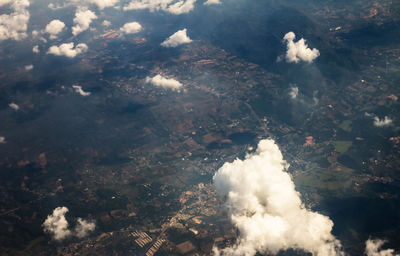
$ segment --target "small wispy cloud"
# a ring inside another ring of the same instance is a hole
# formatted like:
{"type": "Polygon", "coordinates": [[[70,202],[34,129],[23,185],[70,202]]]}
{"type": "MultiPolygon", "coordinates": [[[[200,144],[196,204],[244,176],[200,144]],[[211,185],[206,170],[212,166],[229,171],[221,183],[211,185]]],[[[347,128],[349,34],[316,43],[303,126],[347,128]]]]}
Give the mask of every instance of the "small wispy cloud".
{"type": "Polygon", "coordinates": [[[92,94],[89,92],[85,92],[82,88],[82,86],[76,85],[71,86],[74,88],[76,93],[80,94],[82,96],[87,97],[85,96],[89,96],[92,94]]]}

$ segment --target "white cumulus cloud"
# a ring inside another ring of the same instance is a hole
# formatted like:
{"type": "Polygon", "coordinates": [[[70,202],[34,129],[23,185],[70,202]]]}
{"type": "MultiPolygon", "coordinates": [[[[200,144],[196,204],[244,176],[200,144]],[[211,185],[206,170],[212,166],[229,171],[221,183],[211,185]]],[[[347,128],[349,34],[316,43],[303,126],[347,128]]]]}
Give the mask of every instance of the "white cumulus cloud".
{"type": "Polygon", "coordinates": [[[289,91],[289,95],[292,99],[296,99],[299,93],[299,88],[296,86],[292,86],[294,87],[291,87],[289,91]]]}
{"type": "Polygon", "coordinates": [[[21,108],[16,104],[13,102],[9,104],[9,107],[14,110],[17,111],[21,108]]]}
{"type": "Polygon", "coordinates": [[[103,9],[107,7],[112,7],[120,1],[118,0],[86,0],[87,3],[96,5],[99,9],[103,9]]]}
{"type": "Polygon", "coordinates": [[[180,45],[185,44],[192,42],[192,41],[187,35],[187,28],[180,30],[175,33],[168,38],[163,42],[162,41],[161,46],[168,47],[176,47],[180,45]]]}
{"type": "Polygon", "coordinates": [[[55,240],[62,240],[66,238],[71,235],[71,232],[68,227],[68,222],[65,217],[65,214],[69,211],[68,208],[64,207],[57,207],[50,216],[49,214],[43,224],[44,231],[51,234],[55,240]]]}
{"type": "Polygon", "coordinates": [[[27,0],[23,0],[7,1],[3,1],[0,5],[7,4],[11,4],[11,9],[14,11],[10,14],[4,14],[0,15],[0,41],[8,39],[19,40],[23,39],[27,37],[27,33],[26,33],[30,16],[30,14],[27,9],[31,3],[27,0]]]}
{"type": "Polygon", "coordinates": [[[372,113],[365,112],[365,116],[368,117],[372,118],[374,126],[379,127],[384,127],[391,126],[393,124],[393,120],[387,116],[381,119],[377,116],[374,114],[370,114],[372,113]]]}
{"type": "Polygon", "coordinates": [[[76,90],[74,91],[78,93],[82,96],[88,96],[92,93],[88,92],[85,92],[82,88],[82,86],[76,85],[71,86],[76,90]]]}
{"type": "Polygon", "coordinates": [[[139,10],[148,9],[153,12],[153,11],[157,11],[161,10],[177,15],[190,12],[194,9],[194,5],[197,0],[131,0],[127,5],[123,7],[123,11],[132,10],[139,10]]]}
{"type": "Polygon", "coordinates": [[[72,42],[70,43],[66,43],[62,44],[59,46],[51,46],[48,51],[47,54],[51,54],[59,56],[65,56],[69,58],[73,58],[79,54],[80,54],[87,51],[88,50],[88,46],[86,44],[82,43],[79,44],[74,47],[74,43],[72,42]]]}
{"type": "Polygon", "coordinates": [[[0,6],[2,6],[8,4],[12,2],[11,0],[0,0],[0,6]]]}
{"type": "Polygon", "coordinates": [[[90,221],[84,220],[81,218],[77,218],[77,223],[73,231],[69,229],[69,224],[65,216],[68,211],[69,211],[67,207],[58,207],[54,209],[52,214],[48,215],[46,219],[42,225],[45,232],[50,234],[56,240],[62,240],[67,238],[71,236],[75,236],[79,238],[86,236],[91,232],[95,230],[95,223],[90,221]]]}
{"type": "Polygon", "coordinates": [[[308,45],[306,44],[306,40],[302,38],[296,42],[294,42],[295,37],[295,33],[291,32],[289,32],[284,36],[283,40],[286,42],[287,46],[287,50],[285,58],[287,62],[292,63],[292,62],[297,63],[300,61],[302,61],[310,63],[319,56],[320,56],[319,50],[315,48],[313,49],[308,48],[308,45]]]}
{"type": "Polygon", "coordinates": [[[218,4],[216,5],[221,4],[221,1],[219,0],[206,0],[208,1],[204,2],[204,5],[213,5],[218,4]]]}
{"type": "Polygon", "coordinates": [[[107,20],[104,20],[102,24],[103,26],[108,27],[111,25],[111,22],[107,20]]]}
{"type": "Polygon", "coordinates": [[[53,20],[46,26],[45,30],[49,35],[50,33],[50,39],[56,39],[58,34],[65,28],[65,23],[59,20],[53,20]]]}
{"type": "Polygon", "coordinates": [[[120,31],[126,34],[134,34],[140,32],[142,30],[142,26],[137,22],[131,22],[123,25],[120,29],[120,31]]]}
{"type": "Polygon", "coordinates": [[[394,250],[392,249],[384,249],[386,250],[381,249],[382,245],[386,242],[384,241],[379,239],[373,240],[369,239],[366,241],[366,245],[365,254],[368,256],[400,256],[400,254],[395,254],[394,250]]]}
{"type": "Polygon", "coordinates": [[[373,120],[374,120],[374,126],[379,127],[386,127],[392,125],[393,121],[392,119],[387,116],[386,116],[382,119],[381,119],[376,116],[375,116],[373,120]]]}
{"type": "Polygon", "coordinates": [[[73,21],[75,25],[72,28],[72,34],[75,36],[79,34],[88,29],[93,20],[98,18],[97,17],[96,14],[90,10],[80,9],[78,9],[75,14],[73,21]]]}
{"type": "Polygon", "coordinates": [[[34,67],[34,65],[30,64],[31,65],[27,65],[23,68],[27,71],[29,71],[33,69],[34,67]]]}
{"type": "Polygon", "coordinates": [[[74,232],[75,230],[74,235],[78,237],[78,238],[82,238],[86,236],[91,232],[95,230],[95,223],[93,222],[88,221],[81,218],[78,218],[77,220],[77,224],[75,227],[74,232]]]}
{"type": "Polygon", "coordinates": [[[170,78],[170,79],[164,77],[158,74],[158,75],[155,76],[151,78],[149,77],[146,78],[146,83],[150,83],[158,87],[161,87],[167,89],[175,90],[179,90],[182,86],[182,84],[178,81],[174,79],[170,78]]]}
{"type": "Polygon", "coordinates": [[[32,48],[32,52],[37,53],[39,53],[40,52],[39,47],[40,46],[36,45],[32,48]]]}
{"type": "Polygon", "coordinates": [[[273,140],[261,140],[255,153],[247,156],[244,160],[237,159],[233,162],[224,164],[213,177],[214,184],[219,195],[226,198],[226,204],[232,222],[239,232],[240,236],[233,246],[222,249],[214,248],[214,255],[245,256],[253,256],[258,252],[262,254],[276,254],[280,251],[291,248],[303,250],[319,256],[343,256],[340,243],[331,233],[333,224],[329,217],[310,210],[305,207],[300,198],[300,194],[296,190],[290,175],[284,170],[288,165],[284,160],[281,152],[273,140]]]}

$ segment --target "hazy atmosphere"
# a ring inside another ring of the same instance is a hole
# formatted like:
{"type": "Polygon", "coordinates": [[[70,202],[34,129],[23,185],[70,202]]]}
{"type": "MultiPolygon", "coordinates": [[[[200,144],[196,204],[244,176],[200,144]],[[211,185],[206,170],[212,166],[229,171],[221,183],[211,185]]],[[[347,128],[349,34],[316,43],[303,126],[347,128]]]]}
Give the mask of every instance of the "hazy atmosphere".
{"type": "Polygon", "coordinates": [[[124,255],[305,256],[400,256],[400,2],[388,0],[72,0],[0,0],[0,256],[77,255],[124,255]]]}

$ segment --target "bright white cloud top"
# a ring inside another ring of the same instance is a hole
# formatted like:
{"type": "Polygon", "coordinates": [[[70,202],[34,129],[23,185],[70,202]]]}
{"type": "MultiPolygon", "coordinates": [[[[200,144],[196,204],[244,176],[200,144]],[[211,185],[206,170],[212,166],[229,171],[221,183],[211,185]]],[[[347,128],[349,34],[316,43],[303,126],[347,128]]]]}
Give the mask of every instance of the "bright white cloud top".
{"type": "Polygon", "coordinates": [[[180,45],[185,44],[192,42],[192,41],[187,35],[187,28],[180,30],[175,33],[168,38],[163,42],[162,41],[161,46],[169,48],[170,47],[176,47],[180,45]]]}
{"type": "Polygon", "coordinates": [[[154,85],[155,86],[167,89],[170,89],[174,91],[179,90],[182,86],[182,84],[178,81],[174,79],[171,78],[171,79],[166,78],[158,74],[158,75],[155,76],[151,78],[149,77],[146,78],[146,83],[150,83],[154,85]]]}
{"type": "Polygon", "coordinates": [[[320,56],[320,54],[319,50],[315,48],[313,49],[308,48],[308,45],[306,44],[306,40],[302,38],[296,42],[294,42],[295,36],[296,38],[295,33],[291,32],[289,32],[284,36],[283,40],[286,42],[287,46],[287,50],[285,58],[287,62],[292,63],[297,63],[301,61],[310,63],[314,61],[316,58],[320,56]]]}
{"type": "Polygon", "coordinates": [[[34,67],[34,65],[30,64],[31,65],[27,65],[23,68],[27,71],[31,71],[34,67]]]}
{"type": "Polygon", "coordinates": [[[379,127],[384,127],[391,126],[393,122],[393,120],[387,116],[386,116],[382,119],[380,119],[380,118],[376,116],[373,118],[374,122],[373,121],[374,126],[379,127]]]}
{"type": "Polygon", "coordinates": [[[11,4],[10,8],[14,11],[10,14],[4,14],[0,15],[0,41],[9,39],[16,40],[21,40],[27,37],[27,33],[26,33],[30,16],[30,14],[27,9],[31,3],[27,0],[16,0],[14,1],[3,1],[0,6],[7,4],[11,4]]]}
{"type": "Polygon", "coordinates": [[[197,0],[131,0],[127,5],[123,7],[123,11],[134,10],[139,10],[148,9],[153,12],[153,11],[157,11],[161,10],[177,15],[190,12],[194,9],[194,5],[197,0]]]}
{"type": "Polygon", "coordinates": [[[365,112],[365,116],[368,117],[372,118],[373,122],[373,125],[377,127],[387,127],[392,125],[393,124],[393,120],[387,116],[381,119],[377,116],[374,114],[370,114],[372,113],[365,112]]]}
{"type": "Polygon", "coordinates": [[[64,56],[69,58],[73,58],[77,56],[77,55],[85,52],[88,50],[88,46],[86,44],[82,43],[79,44],[74,47],[74,43],[72,42],[70,43],[66,43],[62,44],[59,46],[51,46],[48,51],[47,54],[52,54],[58,56],[64,56]]]}
{"type": "Polygon", "coordinates": [[[289,95],[292,99],[296,99],[299,93],[299,88],[296,86],[294,86],[290,88],[289,95]]]}
{"type": "Polygon", "coordinates": [[[97,17],[95,13],[90,10],[78,9],[75,14],[75,19],[74,17],[73,21],[75,25],[72,28],[72,34],[75,36],[87,30],[94,19],[97,19],[97,17]]]}
{"type": "Polygon", "coordinates": [[[123,25],[120,29],[121,32],[125,34],[134,34],[139,32],[143,29],[141,25],[137,22],[131,22],[123,25]]]}
{"type": "Polygon", "coordinates": [[[13,102],[12,101],[9,105],[10,108],[16,111],[18,111],[20,108],[18,105],[13,102]]]}
{"type": "Polygon", "coordinates": [[[65,217],[65,214],[69,211],[68,208],[64,207],[57,207],[50,216],[49,214],[43,224],[43,227],[45,232],[50,233],[55,240],[62,240],[71,235],[71,232],[68,227],[68,222],[65,217]]]}
{"type": "Polygon", "coordinates": [[[32,52],[37,53],[39,53],[40,52],[39,47],[40,46],[36,45],[32,48],[32,52]]]}
{"type": "Polygon", "coordinates": [[[381,239],[373,240],[369,239],[366,241],[366,245],[365,254],[368,256],[400,256],[400,254],[395,254],[395,251],[392,249],[384,249],[386,250],[381,249],[382,245],[386,242],[383,240],[379,240],[381,239]]]}
{"type": "Polygon", "coordinates": [[[308,209],[303,204],[292,180],[290,175],[285,171],[287,164],[284,160],[280,150],[273,140],[261,140],[255,153],[247,156],[244,160],[238,159],[231,163],[225,163],[213,177],[215,187],[219,195],[226,198],[226,204],[232,222],[240,234],[236,244],[231,247],[220,249],[214,248],[214,255],[244,256],[253,256],[258,252],[262,254],[267,253],[276,254],[281,250],[285,250],[290,248],[303,250],[319,256],[338,256],[342,254],[340,242],[331,234],[333,223],[328,217],[308,209]]]}
{"type": "Polygon", "coordinates": [[[91,232],[95,230],[95,223],[93,222],[88,221],[81,218],[78,218],[77,220],[77,224],[74,230],[75,231],[74,233],[76,237],[81,238],[85,237],[86,236],[91,232]]]}
{"type": "Polygon", "coordinates": [[[118,0],[86,0],[88,3],[95,4],[99,9],[103,9],[107,7],[112,7],[120,1],[118,0]]]}
{"type": "Polygon", "coordinates": [[[0,7],[4,5],[8,4],[12,2],[11,0],[0,0],[0,7]]]}
{"type": "Polygon", "coordinates": [[[74,88],[76,93],[80,94],[82,96],[87,97],[85,96],[89,96],[92,94],[89,92],[85,92],[82,88],[82,86],[76,85],[71,86],[74,88]]]}
{"type": "Polygon", "coordinates": [[[104,20],[102,24],[103,26],[108,27],[111,25],[111,22],[107,20],[104,20]]]}
{"type": "Polygon", "coordinates": [[[86,236],[91,232],[95,230],[95,223],[90,221],[83,220],[82,218],[77,218],[77,223],[73,231],[69,229],[69,224],[65,217],[66,213],[69,211],[67,207],[58,207],[54,209],[52,214],[48,215],[46,219],[42,225],[45,232],[50,234],[54,239],[60,241],[67,238],[71,236],[75,236],[79,238],[82,238],[86,236]]]}
{"type": "Polygon", "coordinates": [[[119,0],[70,0],[64,5],[60,6],[56,6],[53,4],[49,4],[49,8],[54,9],[62,8],[70,4],[71,4],[78,7],[88,7],[89,5],[93,5],[97,7],[98,9],[103,10],[104,8],[111,7],[115,6],[118,2],[119,4],[119,0]]]}
{"type": "Polygon", "coordinates": [[[53,20],[46,26],[45,30],[49,35],[50,33],[50,39],[56,39],[58,34],[65,28],[65,23],[59,20],[53,20]]]}
{"type": "Polygon", "coordinates": [[[208,1],[204,2],[204,5],[216,5],[221,4],[221,1],[219,0],[206,0],[208,1]]]}

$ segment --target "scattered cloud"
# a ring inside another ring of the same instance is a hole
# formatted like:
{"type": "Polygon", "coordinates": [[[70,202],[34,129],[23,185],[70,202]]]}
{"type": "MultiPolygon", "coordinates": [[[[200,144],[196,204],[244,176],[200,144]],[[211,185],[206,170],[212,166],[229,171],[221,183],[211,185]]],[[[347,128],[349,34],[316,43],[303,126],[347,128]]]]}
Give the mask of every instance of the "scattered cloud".
{"type": "Polygon", "coordinates": [[[58,207],[53,210],[53,212],[50,216],[49,214],[46,219],[42,225],[45,232],[51,234],[54,239],[59,241],[67,238],[71,236],[75,236],[79,238],[82,238],[86,236],[91,232],[95,230],[95,223],[90,221],[83,220],[82,218],[77,218],[77,224],[72,232],[69,228],[69,224],[65,216],[68,211],[69,211],[67,207],[58,207]]]}
{"type": "Polygon", "coordinates": [[[386,127],[392,125],[393,121],[392,119],[387,116],[386,116],[382,119],[378,118],[376,115],[374,118],[374,126],[379,127],[386,127]]]}
{"type": "Polygon", "coordinates": [[[166,89],[170,89],[174,91],[176,90],[180,90],[180,89],[182,86],[182,84],[178,81],[174,79],[169,79],[162,76],[158,74],[158,75],[155,76],[151,78],[149,77],[146,78],[146,83],[150,83],[158,87],[161,87],[166,89]]]}
{"type": "Polygon", "coordinates": [[[37,53],[39,53],[40,52],[39,47],[40,46],[36,45],[32,48],[32,52],[37,53]]]}
{"type": "Polygon", "coordinates": [[[381,119],[374,114],[369,113],[365,112],[365,116],[368,117],[372,118],[374,126],[379,127],[384,127],[391,126],[393,124],[393,120],[387,116],[386,116],[382,119],[381,119]]]}
{"type": "Polygon", "coordinates": [[[95,226],[96,226],[94,222],[87,221],[81,218],[78,218],[77,220],[77,224],[74,230],[75,232],[75,236],[79,237],[77,238],[82,238],[86,236],[91,232],[95,230],[95,226]]]}
{"type": "Polygon", "coordinates": [[[88,46],[86,44],[82,43],[79,44],[74,47],[74,43],[72,42],[70,43],[66,43],[62,44],[59,46],[51,46],[48,51],[47,54],[51,54],[59,56],[64,56],[69,58],[73,58],[79,54],[80,54],[87,51],[88,50],[88,46]]]}
{"type": "Polygon", "coordinates": [[[30,65],[27,65],[23,68],[27,71],[29,71],[33,69],[34,67],[31,63],[30,65]]]}
{"type": "Polygon", "coordinates": [[[30,16],[30,14],[27,9],[31,3],[27,0],[5,1],[3,0],[0,4],[0,6],[6,4],[11,4],[11,9],[14,11],[10,14],[4,14],[0,15],[0,41],[8,39],[17,40],[21,40],[27,37],[27,33],[26,33],[30,16]]]}
{"type": "Polygon", "coordinates": [[[50,39],[56,39],[58,34],[65,28],[65,23],[59,20],[53,20],[46,26],[45,30],[49,35],[50,33],[50,39]]]}
{"type": "Polygon", "coordinates": [[[0,0],[0,6],[2,6],[8,4],[12,2],[11,0],[0,0]]]}
{"type": "Polygon", "coordinates": [[[197,0],[131,0],[127,5],[123,7],[123,11],[134,10],[140,10],[147,9],[151,11],[151,12],[160,10],[168,12],[177,15],[190,12],[194,9],[194,5],[197,0]]]}
{"type": "Polygon", "coordinates": [[[180,45],[185,44],[192,42],[192,41],[187,35],[187,28],[180,30],[175,33],[168,38],[163,42],[162,41],[161,46],[168,47],[176,47],[180,45]]]}
{"type": "Polygon", "coordinates": [[[87,30],[94,19],[97,19],[97,17],[95,13],[90,10],[80,9],[78,9],[75,14],[75,19],[74,17],[73,21],[75,25],[72,28],[72,34],[75,36],[87,30]]]}
{"type": "Polygon", "coordinates": [[[221,4],[221,1],[219,0],[206,0],[208,1],[204,2],[204,5],[216,5],[221,4]]]}
{"type": "Polygon", "coordinates": [[[197,0],[187,0],[185,1],[179,1],[173,4],[168,7],[167,11],[173,14],[177,15],[190,12],[190,11],[194,9],[194,5],[196,1],[197,0]]]}
{"type": "Polygon", "coordinates": [[[51,234],[55,240],[62,240],[70,236],[71,232],[68,228],[68,222],[65,217],[65,214],[69,211],[68,208],[64,207],[57,207],[50,216],[49,214],[43,224],[44,231],[51,234]]]}
{"type": "Polygon", "coordinates": [[[91,95],[91,93],[89,92],[85,92],[82,88],[82,86],[76,85],[71,86],[76,90],[74,91],[80,94],[80,95],[85,97],[91,95]]]}
{"type": "Polygon", "coordinates": [[[137,22],[131,22],[123,25],[124,26],[120,28],[120,31],[124,33],[125,34],[134,34],[140,32],[142,30],[142,26],[137,22]]]}
{"type": "Polygon", "coordinates": [[[394,250],[392,249],[387,249],[383,250],[381,249],[382,245],[386,242],[383,240],[378,239],[374,240],[369,239],[366,241],[366,245],[365,254],[368,256],[400,256],[400,254],[395,254],[394,250]]]}
{"type": "MultiPolygon", "coordinates": [[[[285,58],[287,62],[292,63],[292,62],[297,63],[300,61],[302,61],[310,63],[319,56],[320,56],[319,50],[315,48],[313,49],[308,48],[308,45],[306,44],[306,40],[302,38],[296,42],[294,42],[295,37],[295,33],[291,32],[289,32],[284,36],[283,40],[286,42],[287,46],[287,50],[285,58]]],[[[278,61],[282,59],[278,58],[278,61]]]]}
{"type": "Polygon", "coordinates": [[[252,256],[258,253],[265,254],[276,254],[280,251],[291,248],[303,250],[312,253],[313,255],[334,256],[344,255],[341,249],[341,243],[331,234],[333,222],[326,216],[308,209],[303,204],[292,180],[290,175],[285,171],[288,165],[284,160],[280,150],[273,140],[261,140],[255,153],[246,156],[244,160],[237,159],[233,162],[224,164],[213,177],[214,184],[219,195],[226,199],[226,205],[229,211],[230,218],[240,235],[235,245],[222,249],[214,248],[214,255],[241,255],[252,256]]]}
{"type": "Polygon", "coordinates": [[[13,102],[9,104],[9,107],[14,110],[17,111],[21,108],[16,104],[13,102]]]}
{"type": "Polygon", "coordinates": [[[2,144],[6,143],[6,141],[5,137],[1,136],[0,137],[0,144],[2,144]]]}
{"type": "MultiPolygon", "coordinates": [[[[85,2],[96,5],[101,10],[108,7],[112,7],[120,1],[118,0],[87,0],[83,2],[85,2]]],[[[77,0],[80,1],[82,0],[77,0]]]]}
{"type": "Polygon", "coordinates": [[[294,87],[291,87],[289,91],[289,95],[292,99],[296,99],[299,93],[299,88],[296,86],[292,86],[294,87]]]}
{"type": "Polygon", "coordinates": [[[107,20],[104,20],[102,24],[103,26],[108,27],[111,25],[111,22],[107,20]]]}

